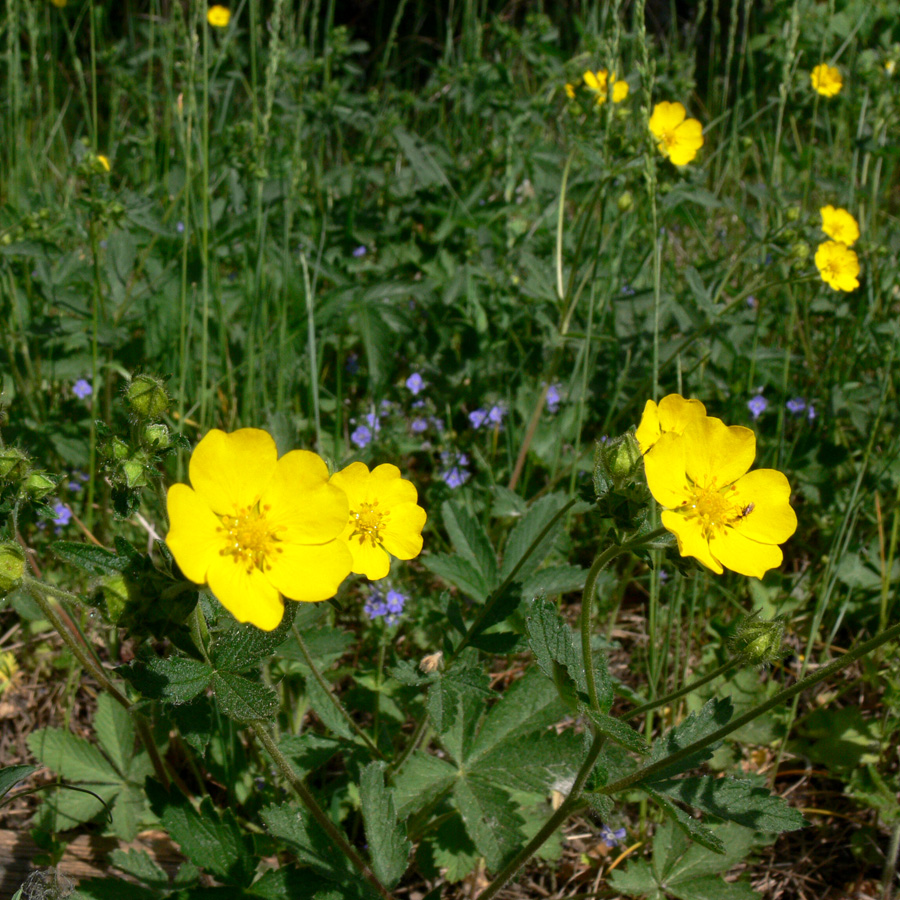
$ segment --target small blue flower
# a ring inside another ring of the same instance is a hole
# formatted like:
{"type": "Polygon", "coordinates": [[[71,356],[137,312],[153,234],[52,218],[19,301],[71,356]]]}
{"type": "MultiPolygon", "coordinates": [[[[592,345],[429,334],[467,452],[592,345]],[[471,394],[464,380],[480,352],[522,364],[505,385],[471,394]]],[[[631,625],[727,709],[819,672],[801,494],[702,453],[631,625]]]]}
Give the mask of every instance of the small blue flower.
{"type": "Polygon", "coordinates": [[[379,592],[373,591],[369,599],[364,606],[364,611],[368,617],[372,620],[385,615],[387,612],[387,607],[379,592]]]}
{"type": "Polygon", "coordinates": [[[178,221],[176,225],[176,231],[180,234],[184,232],[185,228],[184,222],[182,221],[178,221]]]}
{"type": "Polygon", "coordinates": [[[362,448],[366,447],[372,440],[372,433],[370,429],[364,425],[360,425],[351,433],[350,438],[351,440],[357,447],[362,448]]]}
{"type": "Polygon", "coordinates": [[[373,433],[377,433],[381,428],[380,418],[374,411],[369,413],[365,416],[367,424],[373,433]]]}
{"type": "Polygon", "coordinates": [[[476,429],[480,428],[487,420],[488,412],[483,409],[478,409],[468,413],[468,418],[472,427],[476,429]]]}
{"type": "Polygon", "coordinates": [[[635,294],[635,290],[629,283],[623,283],[621,290],[621,294],[625,296],[632,296],[635,294]]]}
{"type": "Polygon", "coordinates": [[[425,383],[421,376],[418,372],[413,372],[407,379],[405,383],[407,388],[413,395],[417,395],[425,386],[425,383]]]}
{"type": "Polygon", "coordinates": [[[746,299],[747,306],[751,308],[755,308],[758,306],[758,302],[754,295],[749,295],[746,299]]]}
{"type": "Polygon", "coordinates": [[[768,401],[761,394],[757,394],[746,403],[754,420],[758,419],[768,406],[768,401]]]}
{"type": "Polygon", "coordinates": [[[79,379],[73,387],[73,393],[80,399],[84,399],[93,393],[92,385],[86,379],[79,379]]]}
{"type": "Polygon", "coordinates": [[[626,836],[626,830],[621,828],[614,831],[604,824],[600,830],[600,837],[609,849],[616,847],[626,836]]]}
{"type": "Polygon", "coordinates": [[[807,403],[801,398],[794,398],[786,402],[786,407],[788,411],[794,415],[801,415],[807,408],[807,403]]]}
{"type": "Polygon", "coordinates": [[[552,384],[547,388],[546,398],[546,402],[548,410],[551,414],[555,414],[557,412],[561,399],[560,390],[561,384],[552,384]]]}
{"type": "Polygon", "coordinates": [[[57,501],[52,508],[54,513],[56,514],[53,520],[53,524],[60,528],[68,525],[72,518],[72,513],[61,501],[57,501]]]}
{"type": "Polygon", "coordinates": [[[441,477],[450,489],[455,489],[464,485],[471,475],[468,471],[458,466],[454,466],[449,469],[441,473],[441,477]]]}
{"type": "Polygon", "coordinates": [[[410,428],[412,432],[418,434],[424,432],[428,427],[428,419],[421,417],[417,417],[411,421],[410,428]]]}
{"type": "Polygon", "coordinates": [[[398,615],[403,612],[404,607],[407,597],[401,593],[392,589],[387,592],[386,599],[386,607],[388,612],[394,615],[398,615]]]}
{"type": "Polygon", "coordinates": [[[83,486],[80,482],[76,481],[68,481],[67,486],[68,490],[74,493],[82,492],[83,486]]]}
{"type": "Polygon", "coordinates": [[[499,405],[495,405],[490,408],[487,415],[489,422],[496,425],[500,425],[506,413],[505,408],[499,405]]]}
{"type": "Polygon", "coordinates": [[[808,420],[812,421],[816,418],[816,414],[814,406],[811,402],[808,406],[807,416],[808,420]]]}
{"type": "Polygon", "coordinates": [[[365,245],[358,245],[352,252],[352,256],[357,259],[362,257],[366,255],[367,249],[365,245]]]}

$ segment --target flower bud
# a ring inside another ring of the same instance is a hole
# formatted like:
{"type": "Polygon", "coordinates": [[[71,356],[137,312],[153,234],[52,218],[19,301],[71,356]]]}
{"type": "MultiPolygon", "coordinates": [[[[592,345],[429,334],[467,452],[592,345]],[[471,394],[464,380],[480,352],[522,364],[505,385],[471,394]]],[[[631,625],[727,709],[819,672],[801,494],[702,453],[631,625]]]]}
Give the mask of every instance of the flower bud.
{"type": "Polygon", "coordinates": [[[801,214],[801,210],[799,206],[789,206],[785,211],[785,216],[788,221],[793,222],[798,220],[801,214]]]}
{"type": "Polygon", "coordinates": [[[620,212],[624,213],[632,209],[634,204],[633,196],[631,192],[626,190],[619,197],[617,201],[617,206],[620,212]]]}
{"type": "Polygon", "coordinates": [[[790,252],[791,257],[798,260],[804,260],[808,258],[810,253],[810,246],[804,241],[797,241],[792,246],[790,252]]]}
{"type": "Polygon", "coordinates": [[[42,472],[34,472],[27,477],[24,486],[26,491],[33,499],[38,500],[46,496],[56,488],[56,480],[50,476],[42,472]]]}
{"type": "Polygon", "coordinates": [[[24,553],[20,545],[14,542],[2,542],[0,546],[0,597],[5,596],[18,586],[25,571],[25,558],[24,553]]]}
{"type": "Polygon", "coordinates": [[[156,419],[164,413],[169,407],[170,399],[161,380],[150,375],[142,374],[134,377],[125,394],[126,403],[136,417],[142,419],[156,419]]]}
{"type": "Polygon", "coordinates": [[[22,478],[27,471],[29,464],[29,460],[27,456],[16,448],[6,448],[0,451],[0,478],[6,478],[11,481],[18,478],[22,478]]]}
{"type": "Polygon", "coordinates": [[[611,443],[608,458],[609,470],[615,478],[630,478],[642,458],[639,445],[634,435],[628,431],[619,439],[611,443]]]}
{"type": "Polygon", "coordinates": [[[127,459],[131,451],[128,445],[123,441],[116,437],[112,437],[101,445],[100,450],[100,455],[106,459],[115,460],[122,460],[127,459]]]}
{"type": "Polygon", "coordinates": [[[133,489],[146,486],[148,484],[145,464],[140,460],[132,458],[124,461],[119,467],[127,487],[133,489]]]}
{"type": "Polygon", "coordinates": [[[785,623],[784,617],[779,616],[770,621],[759,621],[758,611],[741,620],[734,635],[729,639],[729,648],[734,655],[740,657],[742,664],[758,666],[774,662],[782,657],[781,645],[783,639],[785,623]]]}
{"type": "Polygon", "coordinates": [[[142,438],[143,443],[148,447],[152,449],[163,449],[168,448],[171,442],[168,427],[163,424],[152,424],[147,426],[143,429],[142,438]]]}
{"type": "Polygon", "coordinates": [[[441,666],[443,658],[443,652],[439,651],[435,653],[430,654],[422,658],[419,663],[419,668],[426,674],[431,674],[437,671],[441,666]]]}

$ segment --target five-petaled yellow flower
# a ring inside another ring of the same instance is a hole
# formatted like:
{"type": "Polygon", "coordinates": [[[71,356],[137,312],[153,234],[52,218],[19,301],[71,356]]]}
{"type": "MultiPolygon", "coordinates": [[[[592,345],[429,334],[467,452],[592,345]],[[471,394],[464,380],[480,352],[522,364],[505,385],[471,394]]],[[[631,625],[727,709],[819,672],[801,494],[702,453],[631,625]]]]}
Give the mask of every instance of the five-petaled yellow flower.
{"type": "Polygon", "coordinates": [[[616,73],[609,74],[606,69],[601,69],[595,72],[586,71],[583,76],[584,83],[591,92],[595,94],[597,104],[602,104],[606,102],[608,95],[608,86],[612,82],[612,103],[620,103],[628,96],[629,86],[625,80],[616,80],[616,73]]]}
{"type": "Polygon", "coordinates": [[[692,161],[703,144],[702,125],[698,120],[686,117],[686,111],[682,103],[663,101],[655,106],[649,122],[649,129],[656,139],[659,151],[677,166],[683,166],[692,161]]]}
{"type": "Polygon", "coordinates": [[[822,231],[831,239],[850,247],[858,240],[860,233],[858,224],[854,217],[847,210],[829,205],[820,209],[822,220],[822,231]]]}
{"type": "Polygon", "coordinates": [[[797,518],[789,502],[791,488],[782,472],[770,469],[749,470],[756,453],[754,432],[742,426],[727,426],[717,418],[704,416],[693,418],[685,424],[682,435],[672,431],[662,434],[644,457],[648,485],[654,497],[665,509],[660,516],[663,526],[675,535],[681,555],[693,557],[719,575],[726,568],[747,576],[761,577],[768,570],[781,564],[783,557],[780,547],[796,530],[797,518]]]}
{"type": "Polygon", "coordinates": [[[822,96],[829,97],[835,96],[841,91],[843,84],[841,73],[837,68],[829,66],[822,62],[813,69],[810,76],[813,89],[822,96]]]}
{"type": "Polygon", "coordinates": [[[670,433],[681,435],[689,422],[706,416],[705,406],[698,399],[686,399],[676,393],[665,396],[657,405],[652,399],[646,402],[641,421],[635,433],[642,454],[646,454],[663,434],[670,433]]]}
{"type": "Polygon", "coordinates": [[[218,28],[223,28],[227,27],[230,21],[231,14],[229,9],[219,4],[209,7],[207,17],[209,25],[218,28]]]}
{"type": "Polygon", "coordinates": [[[857,254],[843,243],[831,240],[820,244],[815,255],[815,263],[823,280],[833,289],[848,292],[853,291],[859,287],[858,277],[860,272],[860,267],[857,254]]]}
{"type": "Polygon", "coordinates": [[[348,498],[338,486],[330,483],[326,464],[317,454],[302,450],[291,451],[278,459],[274,439],[264,430],[245,428],[229,434],[214,428],[199,443],[190,458],[189,475],[192,487],[180,483],[169,487],[167,499],[170,529],[165,539],[185,577],[196,583],[207,585],[220,602],[239,620],[270,631],[282,621],[285,597],[298,601],[317,602],[332,597],[351,569],[352,557],[344,540],[336,540],[346,526],[349,514],[348,498]]]}
{"type": "Polygon", "coordinates": [[[353,554],[352,571],[373,580],[381,579],[390,572],[390,554],[401,560],[413,559],[422,549],[421,532],[426,520],[426,513],[417,503],[417,491],[412,483],[401,478],[400,470],[392,464],[381,464],[371,471],[362,462],[354,462],[331,477],[331,484],[343,490],[349,501],[349,515],[340,537],[353,554]]]}

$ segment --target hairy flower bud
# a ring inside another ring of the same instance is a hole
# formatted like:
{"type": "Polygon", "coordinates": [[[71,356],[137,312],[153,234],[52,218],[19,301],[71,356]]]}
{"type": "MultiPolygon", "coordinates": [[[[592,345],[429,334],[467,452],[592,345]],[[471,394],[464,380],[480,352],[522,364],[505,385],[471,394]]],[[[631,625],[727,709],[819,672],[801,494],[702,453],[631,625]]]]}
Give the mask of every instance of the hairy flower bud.
{"type": "Polygon", "coordinates": [[[777,661],[783,654],[781,648],[784,633],[785,621],[784,616],[779,616],[770,621],[760,621],[758,611],[741,620],[734,635],[729,639],[729,648],[734,655],[740,657],[742,662],[747,665],[758,666],[777,661]]]}
{"type": "Polygon", "coordinates": [[[797,241],[792,246],[790,252],[791,257],[797,260],[804,260],[808,258],[810,254],[810,249],[809,244],[804,241],[797,241]]]}
{"type": "Polygon", "coordinates": [[[124,461],[120,466],[120,470],[127,487],[133,489],[146,486],[148,482],[145,463],[140,460],[132,458],[124,461]]]}
{"type": "Polygon", "coordinates": [[[799,206],[793,205],[788,207],[785,211],[785,216],[787,220],[793,222],[798,220],[800,216],[801,210],[799,206]]]}
{"type": "Polygon", "coordinates": [[[0,597],[5,596],[18,586],[25,571],[25,558],[23,550],[17,542],[2,542],[0,546],[0,597]]]}
{"type": "Polygon", "coordinates": [[[29,460],[27,456],[16,448],[6,448],[0,451],[0,478],[6,478],[11,481],[18,478],[22,478],[27,471],[29,464],[29,460]]]}
{"type": "Polygon", "coordinates": [[[148,447],[161,450],[169,447],[171,442],[168,427],[163,424],[152,424],[147,426],[143,429],[142,438],[144,444],[148,447]]]}
{"type": "Polygon", "coordinates": [[[24,484],[25,490],[33,499],[38,500],[46,496],[56,488],[57,484],[55,479],[43,472],[34,472],[27,477],[24,484]]]}
{"type": "Polygon", "coordinates": [[[161,380],[150,375],[142,374],[134,377],[125,394],[126,401],[132,412],[137,418],[151,420],[156,419],[168,410],[170,399],[161,380]]]}

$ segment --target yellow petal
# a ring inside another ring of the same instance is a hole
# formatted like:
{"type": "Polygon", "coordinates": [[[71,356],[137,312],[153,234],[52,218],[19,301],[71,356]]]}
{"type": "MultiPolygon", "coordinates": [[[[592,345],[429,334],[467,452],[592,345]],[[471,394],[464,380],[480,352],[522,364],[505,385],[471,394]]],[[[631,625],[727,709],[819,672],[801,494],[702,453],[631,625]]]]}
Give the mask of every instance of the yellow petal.
{"type": "Polygon", "coordinates": [[[612,96],[613,102],[617,104],[625,100],[629,93],[629,83],[623,80],[621,80],[614,83],[612,96]]]}
{"type": "Polygon", "coordinates": [[[206,582],[208,568],[214,560],[219,558],[219,551],[223,546],[223,537],[220,530],[221,523],[201,496],[187,485],[175,484],[167,490],[167,506],[170,528],[165,540],[181,570],[188,579],[201,585],[206,582]]]}
{"type": "Polygon", "coordinates": [[[679,126],[685,118],[686,112],[682,104],[675,102],[662,101],[655,106],[649,122],[649,129],[656,137],[662,137],[665,132],[673,130],[679,126]]]}
{"type": "Polygon", "coordinates": [[[253,506],[259,499],[276,469],[277,450],[273,438],[264,430],[247,428],[229,434],[214,428],[199,442],[190,459],[189,474],[192,485],[216,514],[232,513],[237,509],[253,506]]]}
{"type": "Polygon", "coordinates": [[[640,422],[635,432],[635,436],[639,444],[641,452],[645,453],[654,445],[661,435],[661,428],[658,405],[652,400],[647,400],[644,409],[640,422]]]}
{"type": "Polygon", "coordinates": [[[783,553],[777,545],[753,541],[737,530],[726,527],[721,534],[714,536],[710,541],[710,550],[725,567],[742,575],[761,578],[767,570],[778,567],[783,559],[783,553]]]}
{"type": "Polygon", "coordinates": [[[351,571],[352,555],[345,541],[334,540],[320,545],[306,545],[283,543],[279,544],[280,552],[270,556],[271,566],[265,573],[269,581],[287,598],[301,602],[318,602],[335,596],[340,585],[351,571]]]}
{"type": "Polygon", "coordinates": [[[791,491],[787,478],[783,473],[772,469],[760,469],[749,472],[734,483],[734,491],[729,498],[743,510],[748,510],[733,526],[741,535],[755,541],[768,544],[781,544],[793,535],[797,527],[797,517],[789,503],[791,491]]]}
{"type": "Polygon", "coordinates": [[[719,418],[705,417],[691,422],[686,426],[683,434],[685,467],[688,475],[694,483],[709,487],[715,482],[719,489],[731,484],[747,472],[755,457],[755,435],[753,431],[742,426],[726,426],[719,418]]]}
{"type": "Polygon", "coordinates": [[[660,427],[663,432],[674,432],[682,435],[688,423],[706,416],[706,410],[703,404],[697,399],[686,399],[678,394],[669,394],[659,402],[659,417],[660,427]]]}
{"type": "Polygon", "coordinates": [[[270,631],[279,625],[283,616],[284,602],[278,590],[258,568],[238,562],[233,555],[217,556],[207,572],[207,579],[212,592],[223,606],[240,622],[248,622],[263,630],[270,631]]]}
{"type": "Polygon", "coordinates": [[[412,482],[402,479],[399,468],[390,464],[381,464],[370,473],[369,490],[373,499],[379,499],[379,504],[392,511],[394,506],[403,503],[417,503],[417,491],[412,482]]]}
{"type": "Polygon", "coordinates": [[[688,484],[686,474],[685,442],[683,437],[671,432],[663,435],[644,456],[645,471],[649,488],[654,498],[663,506],[671,509],[679,506],[688,499],[688,484]]]}
{"type": "Polygon", "coordinates": [[[348,498],[350,509],[362,502],[370,502],[368,498],[368,482],[370,473],[367,466],[361,462],[355,462],[331,476],[330,482],[344,491],[348,498]]]}
{"type": "Polygon", "coordinates": [[[327,466],[317,454],[303,450],[296,450],[286,454],[278,460],[273,474],[259,501],[268,521],[287,530],[278,534],[284,542],[300,544],[322,544],[338,536],[346,527],[349,516],[349,504],[345,492],[330,482],[327,466]]]}
{"type": "Polygon", "coordinates": [[[387,524],[382,533],[384,547],[392,555],[399,559],[406,560],[412,559],[421,552],[423,541],[421,534],[422,529],[426,521],[426,514],[423,508],[414,503],[405,503],[390,508],[390,514],[387,524]]]}
{"type": "Polygon", "coordinates": [[[700,522],[696,517],[687,517],[676,512],[664,511],[661,515],[661,521],[664,527],[676,536],[680,555],[694,557],[710,569],[718,574],[722,574],[723,570],[721,565],[711,553],[709,543],[704,536],[700,522]]]}
{"type": "Polygon", "coordinates": [[[347,545],[352,555],[352,572],[364,575],[371,580],[376,580],[386,577],[390,570],[390,558],[385,550],[380,546],[372,544],[371,540],[367,538],[362,541],[358,537],[350,540],[347,545]]]}

